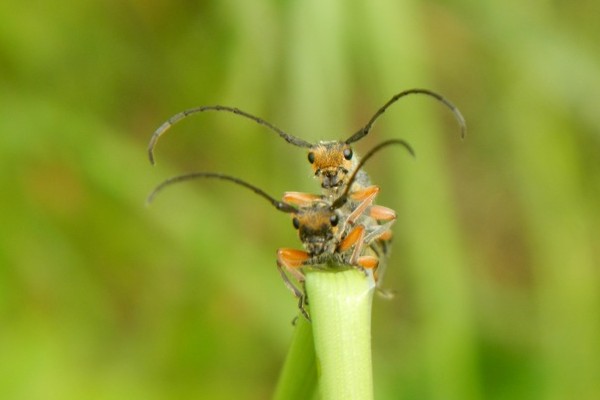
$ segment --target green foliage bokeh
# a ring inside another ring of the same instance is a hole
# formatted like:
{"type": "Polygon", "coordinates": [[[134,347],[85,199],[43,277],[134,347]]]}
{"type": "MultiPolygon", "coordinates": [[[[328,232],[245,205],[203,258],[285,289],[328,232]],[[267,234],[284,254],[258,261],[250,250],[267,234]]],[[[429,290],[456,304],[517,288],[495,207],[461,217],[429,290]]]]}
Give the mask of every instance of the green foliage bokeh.
{"type": "Polygon", "coordinates": [[[304,151],[290,146],[265,128],[227,113],[196,114],[172,128],[158,144],[154,169],[145,156],[150,134],[170,115],[196,105],[222,104],[240,107],[307,141],[347,138],[396,92],[417,86],[439,91],[460,107],[470,128],[463,142],[451,114],[433,100],[416,96],[401,100],[382,116],[371,134],[355,146],[359,153],[385,138],[404,138],[416,149],[416,160],[389,149],[366,167],[382,191],[379,202],[398,211],[393,248],[385,283],[397,291],[396,299],[375,301],[373,335],[376,398],[387,399],[591,399],[600,397],[600,246],[596,235],[600,225],[600,52],[597,2],[431,1],[344,1],[62,2],[29,4],[10,0],[0,6],[0,398],[7,399],[265,399],[271,395],[291,337],[295,302],[280,280],[275,267],[275,249],[300,246],[288,217],[248,191],[220,182],[196,182],[168,189],[148,209],[143,203],[148,192],[165,177],[193,170],[213,170],[240,176],[278,197],[286,190],[317,192],[304,151]]]}

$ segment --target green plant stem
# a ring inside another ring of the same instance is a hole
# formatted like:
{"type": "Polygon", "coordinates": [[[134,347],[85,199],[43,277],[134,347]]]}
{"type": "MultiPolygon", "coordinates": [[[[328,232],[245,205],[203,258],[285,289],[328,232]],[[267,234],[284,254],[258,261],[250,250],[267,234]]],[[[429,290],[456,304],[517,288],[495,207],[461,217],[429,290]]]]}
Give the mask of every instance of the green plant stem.
{"type": "Polygon", "coordinates": [[[374,289],[373,279],[357,269],[349,269],[345,271],[307,271],[305,285],[310,304],[315,351],[317,358],[317,368],[319,375],[319,387],[322,400],[346,400],[351,399],[368,400],[373,399],[373,389],[371,347],[371,308],[374,289]]]}
{"type": "Polygon", "coordinates": [[[313,398],[316,391],[317,374],[316,365],[312,326],[304,317],[300,316],[296,319],[295,330],[290,348],[277,385],[273,399],[276,400],[305,400],[313,398]]]}

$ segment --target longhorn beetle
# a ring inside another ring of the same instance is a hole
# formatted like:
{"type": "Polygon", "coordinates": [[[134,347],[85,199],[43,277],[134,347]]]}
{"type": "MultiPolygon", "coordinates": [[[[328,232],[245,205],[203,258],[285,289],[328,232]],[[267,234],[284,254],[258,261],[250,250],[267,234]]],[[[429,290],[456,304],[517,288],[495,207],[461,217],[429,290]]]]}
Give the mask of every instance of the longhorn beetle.
{"type": "MultiPolygon", "coordinates": [[[[432,97],[442,103],[452,111],[459,124],[462,138],[466,135],[466,123],[459,109],[443,96],[427,89],[415,88],[403,91],[395,95],[378,110],[365,125],[345,140],[339,141],[319,141],[315,145],[289,134],[263,119],[236,108],[218,105],[197,107],[186,110],[174,115],[160,126],[152,135],[148,148],[148,155],[151,163],[155,164],[154,149],[160,137],[172,126],[189,115],[209,111],[226,111],[244,117],[268,128],[276,133],[287,142],[295,146],[308,149],[308,160],[312,167],[315,176],[320,180],[323,193],[332,199],[342,192],[349,179],[358,164],[358,159],[350,145],[366,136],[370,131],[376,120],[394,103],[405,96],[416,94],[420,94],[432,97]]],[[[362,170],[356,180],[356,184],[363,187],[370,185],[367,174],[362,170]]]]}
{"type": "Polygon", "coordinates": [[[283,248],[278,250],[277,255],[278,269],[286,285],[299,300],[299,307],[304,316],[309,319],[306,309],[306,297],[303,290],[299,289],[288,274],[302,286],[304,281],[302,267],[309,266],[322,269],[342,265],[347,265],[364,270],[371,270],[375,272],[379,265],[379,257],[387,256],[388,241],[391,237],[391,227],[396,217],[395,212],[389,208],[372,204],[380,188],[374,186],[358,193],[351,193],[350,189],[364,163],[376,153],[385,147],[392,145],[401,145],[414,155],[412,148],[404,140],[387,140],[372,148],[359,163],[350,177],[343,193],[332,202],[327,196],[312,195],[296,192],[287,192],[280,202],[259,188],[238,178],[223,174],[211,172],[196,172],[169,178],[157,186],[148,197],[147,202],[153,201],[154,197],[167,186],[184,181],[201,178],[211,178],[229,181],[251,190],[269,201],[276,209],[292,215],[293,226],[297,229],[305,250],[283,248]],[[354,208],[347,208],[348,199],[354,197],[360,204],[354,208]]]}

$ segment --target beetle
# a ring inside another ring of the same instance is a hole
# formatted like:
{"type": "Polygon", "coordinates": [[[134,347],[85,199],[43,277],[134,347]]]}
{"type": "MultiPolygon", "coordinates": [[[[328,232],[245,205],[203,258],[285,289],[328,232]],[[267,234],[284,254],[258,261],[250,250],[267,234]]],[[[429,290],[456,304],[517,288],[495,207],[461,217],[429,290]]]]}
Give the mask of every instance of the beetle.
{"type": "MultiPolygon", "coordinates": [[[[176,114],[163,123],[153,134],[148,146],[148,156],[151,163],[155,164],[154,150],[160,137],[176,123],[193,114],[210,111],[219,111],[228,112],[251,120],[270,129],[276,133],[287,142],[295,146],[308,149],[307,159],[311,165],[314,175],[320,182],[322,193],[333,199],[343,192],[349,178],[357,168],[359,159],[350,145],[360,140],[368,134],[377,119],[394,103],[405,96],[417,94],[425,95],[433,98],[440,102],[452,111],[460,127],[461,139],[466,136],[466,123],[459,109],[442,95],[427,89],[415,88],[403,91],[395,95],[382,106],[375,113],[366,124],[345,140],[322,141],[312,144],[302,139],[287,133],[269,122],[237,108],[219,105],[198,107],[189,109],[176,114]]],[[[355,185],[359,187],[366,187],[370,185],[369,176],[361,170],[355,180],[355,185]]]]}
{"type": "Polygon", "coordinates": [[[332,202],[326,195],[316,195],[298,192],[286,192],[280,202],[259,188],[241,179],[228,175],[212,172],[195,172],[169,178],[157,186],[148,197],[147,202],[152,202],[156,195],[166,187],[175,183],[202,178],[218,179],[232,182],[251,190],[271,203],[276,209],[292,215],[293,225],[298,231],[304,250],[282,248],[277,251],[277,266],[286,286],[298,299],[299,308],[305,317],[310,319],[306,308],[306,294],[297,285],[303,286],[304,280],[303,268],[308,266],[320,269],[337,268],[342,265],[373,272],[374,280],[378,280],[377,270],[380,264],[380,258],[386,258],[391,236],[391,227],[396,218],[395,211],[373,203],[380,189],[373,185],[355,192],[351,191],[352,184],[365,162],[383,148],[393,145],[401,145],[414,156],[412,148],[404,140],[392,139],[383,142],[371,149],[359,163],[350,177],[343,193],[332,202]]]}

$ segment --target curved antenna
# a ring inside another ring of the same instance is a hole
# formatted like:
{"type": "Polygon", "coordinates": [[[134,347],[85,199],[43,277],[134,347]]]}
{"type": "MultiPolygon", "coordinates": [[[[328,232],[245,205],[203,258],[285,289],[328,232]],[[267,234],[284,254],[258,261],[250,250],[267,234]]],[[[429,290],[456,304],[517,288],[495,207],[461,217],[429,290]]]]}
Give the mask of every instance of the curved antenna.
{"type": "Polygon", "coordinates": [[[410,145],[406,141],[399,139],[390,139],[379,144],[375,146],[361,158],[360,162],[357,165],[349,179],[345,189],[341,196],[336,199],[332,204],[330,208],[335,209],[339,208],[347,202],[348,194],[353,183],[357,175],[360,170],[369,159],[379,151],[384,148],[391,145],[402,145],[414,158],[415,154],[414,151],[410,145]]]}
{"type": "Polygon", "coordinates": [[[345,141],[346,144],[350,144],[359,140],[368,134],[377,118],[383,114],[387,109],[391,105],[401,98],[413,94],[421,94],[433,97],[434,98],[449,108],[453,113],[460,127],[461,133],[461,139],[464,139],[466,132],[466,122],[459,109],[448,100],[439,94],[426,89],[415,88],[404,91],[395,95],[377,111],[366,125],[345,141]]]}
{"type": "Polygon", "coordinates": [[[149,160],[153,166],[155,163],[154,154],[154,149],[159,138],[172,126],[181,120],[192,114],[208,111],[223,111],[232,113],[252,120],[259,124],[268,128],[275,132],[287,142],[299,147],[311,148],[311,144],[301,139],[286,133],[263,119],[248,113],[237,108],[218,105],[213,106],[203,106],[189,109],[176,114],[170,118],[155,131],[152,136],[148,146],[148,152],[149,160]]]}
{"type": "Polygon", "coordinates": [[[163,190],[164,188],[173,184],[190,180],[201,178],[214,178],[229,181],[249,189],[260,196],[264,198],[279,210],[288,213],[298,212],[296,208],[289,204],[278,200],[269,195],[259,188],[238,178],[223,174],[208,172],[194,172],[192,173],[177,176],[167,179],[154,188],[147,198],[146,204],[150,204],[159,192],[163,190]]]}

